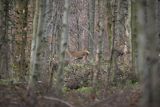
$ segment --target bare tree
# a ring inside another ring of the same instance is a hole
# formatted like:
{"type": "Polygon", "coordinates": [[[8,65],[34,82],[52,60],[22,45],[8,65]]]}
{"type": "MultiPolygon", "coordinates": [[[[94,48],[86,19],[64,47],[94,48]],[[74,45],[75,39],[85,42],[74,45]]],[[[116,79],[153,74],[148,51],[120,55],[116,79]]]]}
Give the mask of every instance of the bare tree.
{"type": "Polygon", "coordinates": [[[7,0],[0,0],[0,33],[1,31],[0,36],[0,78],[8,78],[9,76],[9,61],[10,63],[9,58],[9,51],[8,36],[8,25],[9,27],[8,23],[9,15],[8,17],[9,13],[9,1],[7,0]]]}
{"type": "Polygon", "coordinates": [[[118,4],[117,0],[113,0],[112,3],[111,5],[110,3],[112,11],[110,14],[114,17],[112,17],[113,23],[111,23],[110,28],[110,36],[109,34],[110,38],[110,52],[111,50],[110,54],[109,65],[107,72],[108,70],[108,75],[107,80],[108,78],[108,82],[109,84],[112,79],[111,76],[111,72],[113,68],[114,62],[114,57],[115,43],[116,29],[116,23],[115,25],[117,17],[116,12],[117,10],[118,12],[117,7],[117,2],[118,4]]]}
{"type": "Polygon", "coordinates": [[[137,13],[138,19],[138,29],[139,27],[138,34],[138,52],[139,72],[142,73],[143,93],[142,107],[159,107],[160,105],[160,90],[159,92],[160,86],[160,74],[159,69],[160,71],[160,60],[159,56],[160,50],[160,28],[159,30],[160,24],[160,20],[159,22],[160,16],[160,9],[159,4],[160,6],[160,1],[158,0],[152,0],[154,1],[148,0],[138,0],[138,9],[137,13]]]}
{"type": "Polygon", "coordinates": [[[65,0],[64,8],[63,19],[63,26],[61,38],[60,54],[60,64],[58,68],[57,78],[57,82],[56,87],[57,85],[58,94],[61,94],[62,93],[63,81],[64,77],[63,76],[64,66],[65,60],[64,62],[66,48],[67,48],[68,33],[68,20],[69,6],[69,0],[65,0]]]}
{"type": "Polygon", "coordinates": [[[89,18],[88,23],[88,29],[89,33],[88,31],[89,35],[88,34],[89,37],[89,45],[88,43],[89,47],[89,52],[90,50],[91,54],[93,58],[94,44],[95,46],[94,41],[94,32],[95,18],[95,0],[89,0],[89,5],[88,3],[89,7],[88,14],[88,20],[89,18]]]}
{"type": "Polygon", "coordinates": [[[137,69],[137,40],[136,42],[137,36],[137,29],[136,24],[137,26],[137,20],[136,22],[137,18],[136,10],[137,12],[136,8],[137,10],[136,5],[136,1],[131,0],[133,1],[129,2],[131,3],[131,7],[129,8],[131,8],[130,13],[131,11],[130,15],[131,13],[131,46],[132,44],[131,48],[132,47],[131,51],[132,63],[131,61],[132,66],[132,70],[135,71],[136,74],[138,74],[137,69]]]}
{"type": "Polygon", "coordinates": [[[96,61],[95,59],[96,63],[96,68],[97,68],[95,72],[94,71],[93,83],[93,87],[97,88],[96,87],[97,79],[98,79],[98,75],[101,70],[101,65],[102,57],[102,53],[103,49],[102,51],[103,42],[104,30],[104,16],[105,18],[104,11],[104,2],[105,4],[104,0],[98,0],[98,19],[97,30],[99,34],[98,35],[98,43],[96,57],[96,61]]]}
{"type": "Polygon", "coordinates": [[[35,89],[39,80],[40,80],[40,75],[43,69],[43,65],[44,63],[42,59],[44,53],[43,53],[44,51],[46,42],[45,31],[44,24],[45,26],[45,14],[46,0],[36,0],[36,6],[34,15],[33,28],[33,34],[32,43],[31,52],[30,69],[29,81],[28,88],[31,89],[31,88],[35,89]]]}

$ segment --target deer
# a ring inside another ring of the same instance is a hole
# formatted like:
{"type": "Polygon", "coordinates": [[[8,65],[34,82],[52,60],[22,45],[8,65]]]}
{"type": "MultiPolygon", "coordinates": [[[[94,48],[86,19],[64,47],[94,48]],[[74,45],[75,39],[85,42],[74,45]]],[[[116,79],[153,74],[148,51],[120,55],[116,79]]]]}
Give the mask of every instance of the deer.
{"type": "Polygon", "coordinates": [[[89,54],[89,51],[86,49],[85,49],[78,51],[71,51],[67,49],[66,51],[67,55],[68,55],[72,58],[74,58],[74,60],[83,59],[86,61],[89,54]]]}

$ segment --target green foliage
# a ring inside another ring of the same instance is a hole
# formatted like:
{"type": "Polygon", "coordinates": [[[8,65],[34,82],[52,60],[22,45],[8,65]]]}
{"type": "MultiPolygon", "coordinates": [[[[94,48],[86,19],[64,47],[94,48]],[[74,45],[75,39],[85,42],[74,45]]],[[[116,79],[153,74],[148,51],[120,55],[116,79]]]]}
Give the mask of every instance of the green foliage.
{"type": "Polygon", "coordinates": [[[66,87],[63,87],[62,91],[64,92],[62,93],[67,93],[70,89],[66,87]]]}
{"type": "Polygon", "coordinates": [[[11,64],[11,66],[13,70],[17,70],[18,68],[16,64],[11,64]]]}
{"type": "Polygon", "coordinates": [[[138,83],[138,81],[136,80],[127,80],[126,82],[126,86],[128,86],[137,85],[138,83]]]}
{"type": "Polygon", "coordinates": [[[5,79],[4,81],[4,79],[0,79],[0,85],[9,85],[13,83],[13,81],[9,79],[5,79]]]}
{"type": "Polygon", "coordinates": [[[93,93],[94,89],[91,87],[82,87],[77,90],[77,91],[84,94],[89,94],[93,93]]]}

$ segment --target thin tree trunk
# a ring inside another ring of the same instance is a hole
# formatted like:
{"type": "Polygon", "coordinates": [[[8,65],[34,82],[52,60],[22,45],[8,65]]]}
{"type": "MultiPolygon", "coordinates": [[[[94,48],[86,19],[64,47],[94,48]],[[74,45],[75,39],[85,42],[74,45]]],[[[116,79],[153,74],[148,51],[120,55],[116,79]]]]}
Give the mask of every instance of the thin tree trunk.
{"type": "Polygon", "coordinates": [[[89,33],[88,31],[89,41],[89,45],[88,43],[89,47],[89,50],[91,54],[91,55],[93,59],[94,44],[95,46],[94,41],[94,32],[95,18],[95,0],[89,0],[89,7],[88,14],[89,20],[88,25],[89,23],[88,28],[89,33]]]}
{"type": "Polygon", "coordinates": [[[136,22],[137,17],[136,12],[136,2],[132,0],[131,3],[131,38],[132,48],[131,52],[132,62],[132,70],[136,73],[134,74],[138,74],[137,69],[137,44],[136,46],[137,42],[136,43],[137,35],[137,26],[136,28],[137,24],[137,20],[136,22]]]}
{"type": "Polygon", "coordinates": [[[103,43],[102,45],[103,41],[104,27],[104,11],[103,13],[104,0],[98,0],[98,25],[97,25],[99,33],[98,31],[99,34],[97,35],[99,36],[98,39],[98,43],[96,57],[96,61],[95,59],[96,63],[96,71],[94,72],[93,81],[93,87],[96,88],[97,84],[98,75],[101,70],[101,66],[102,56],[102,49],[103,43]]]}
{"type": "MultiPolygon", "coordinates": [[[[78,51],[82,49],[81,47],[83,46],[81,46],[82,44],[81,45],[82,38],[80,34],[79,19],[79,17],[76,17],[76,23],[77,21],[76,25],[77,24],[76,28],[77,26],[77,32],[78,44],[78,51]]],[[[79,15],[78,14],[78,16],[79,16],[79,15]]]]}
{"type": "Polygon", "coordinates": [[[43,64],[41,59],[43,51],[44,51],[44,43],[45,41],[43,37],[44,32],[44,28],[43,26],[45,21],[44,20],[45,12],[46,0],[36,0],[36,5],[34,17],[33,26],[33,35],[32,42],[31,53],[30,70],[29,81],[28,88],[31,89],[35,90],[37,86],[38,82],[39,79],[40,81],[40,75],[43,69],[42,68],[43,64]]]}
{"type": "Polygon", "coordinates": [[[9,70],[9,52],[8,54],[9,50],[8,37],[8,21],[9,15],[8,17],[9,11],[9,1],[7,0],[1,0],[0,3],[0,78],[9,78],[10,75],[9,70]]]}
{"type": "Polygon", "coordinates": [[[62,94],[62,90],[64,83],[63,84],[64,75],[63,77],[64,71],[64,63],[66,62],[64,62],[66,47],[67,49],[68,34],[69,33],[68,30],[69,25],[68,27],[68,21],[69,7],[69,1],[71,0],[65,0],[64,8],[63,21],[63,26],[61,39],[60,54],[60,63],[58,68],[57,79],[57,83],[56,83],[58,94],[60,95],[62,94]]]}
{"type": "Polygon", "coordinates": [[[125,27],[126,35],[128,39],[128,43],[127,41],[126,44],[124,46],[124,54],[127,54],[129,52],[130,53],[129,56],[128,60],[130,61],[128,61],[131,66],[130,67],[130,71],[132,71],[133,65],[132,61],[133,57],[132,59],[132,52],[133,54],[132,49],[132,37],[131,33],[132,35],[131,28],[131,15],[132,17],[131,8],[131,0],[126,1],[128,2],[128,10],[127,15],[128,13],[125,23],[125,27]],[[127,48],[127,44],[129,44],[128,46],[127,48]]]}
{"type": "Polygon", "coordinates": [[[108,70],[108,75],[107,79],[109,81],[107,81],[109,85],[112,79],[113,81],[113,79],[112,72],[111,74],[113,68],[114,62],[114,55],[115,43],[116,29],[116,21],[117,17],[116,14],[117,10],[117,6],[116,3],[117,5],[117,0],[114,0],[113,5],[112,9],[113,7],[113,14],[112,12],[113,16],[113,22],[111,26],[112,26],[112,28],[111,33],[112,31],[111,35],[112,33],[111,38],[111,45],[110,43],[111,47],[110,45],[111,49],[110,56],[108,69],[107,72],[108,70]]]}

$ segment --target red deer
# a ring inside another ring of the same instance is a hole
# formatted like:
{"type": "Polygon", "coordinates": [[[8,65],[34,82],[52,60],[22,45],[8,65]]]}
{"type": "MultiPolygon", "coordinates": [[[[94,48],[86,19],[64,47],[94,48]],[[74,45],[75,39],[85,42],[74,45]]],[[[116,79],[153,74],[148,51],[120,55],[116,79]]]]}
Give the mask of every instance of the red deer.
{"type": "Polygon", "coordinates": [[[87,60],[87,56],[89,55],[89,51],[87,49],[83,49],[85,50],[75,51],[66,50],[66,53],[71,57],[75,59],[73,60],[82,59],[87,60]]]}

